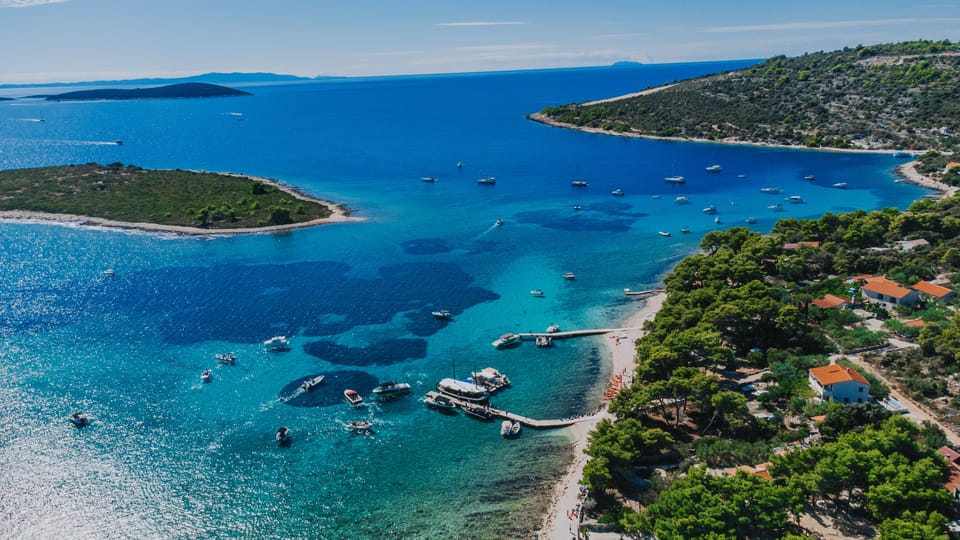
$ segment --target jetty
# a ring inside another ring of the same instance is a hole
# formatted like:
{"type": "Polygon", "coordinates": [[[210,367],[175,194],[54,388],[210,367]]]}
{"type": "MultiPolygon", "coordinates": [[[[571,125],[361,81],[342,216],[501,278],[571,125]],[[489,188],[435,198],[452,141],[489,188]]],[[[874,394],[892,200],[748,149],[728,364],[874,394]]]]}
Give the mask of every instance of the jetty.
{"type": "Polygon", "coordinates": [[[644,297],[653,296],[665,292],[665,289],[653,289],[638,291],[634,291],[629,288],[624,288],[624,294],[628,296],[644,297]]]}
{"type": "Polygon", "coordinates": [[[534,340],[538,337],[549,337],[555,340],[560,339],[606,334],[610,333],[642,329],[642,327],[628,327],[624,328],[589,329],[549,333],[545,332],[535,333],[516,333],[524,341],[534,340]]]}
{"type": "Polygon", "coordinates": [[[574,418],[539,420],[530,418],[503,410],[497,409],[491,406],[464,401],[452,396],[435,391],[429,391],[426,395],[430,398],[435,399],[441,396],[445,399],[453,403],[465,411],[470,410],[482,409],[487,416],[491,418],[495,417],[518,422],[523,426],[535,429],[549,429],[566,427],[590,419],[590,416],[585,416],[574,418]]]}

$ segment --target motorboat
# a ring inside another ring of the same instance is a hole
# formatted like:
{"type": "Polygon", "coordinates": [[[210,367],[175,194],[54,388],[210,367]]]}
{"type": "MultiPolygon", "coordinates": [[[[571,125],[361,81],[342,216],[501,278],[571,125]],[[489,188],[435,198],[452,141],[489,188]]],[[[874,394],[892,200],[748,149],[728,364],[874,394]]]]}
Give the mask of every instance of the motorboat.
{"type": "Polygon", "coordinates": [[[545,297],[545,296],[544,292],[540,289],[534,289],[530,291],[530,295],[534,297],[541,298],[545,297]]]}
{"type": "Polygon", "coordinates": [[[583,180],[573,180],[570,184],[574,187],[586,187],[588,186],[588,182],[583,180]]]}
{"type": "Polygon", "coordinates": [[[229,354],[216,354],[215,356],[219,364],[231,366],[236,364],[236,356],[228,353],[229,354]]]}
{"type": "Polygon", "coordinates": [[[491,176],[487,176],[489,177],[485,177],[478,179],[477,183],[481,185],[492,185],[496,184],[496,182],[495,177],[491,176]]]}
{"type": "Polygon", "coordinates": [[[676,197],[675,198],[675,203],[678,204],[689,204],[690,200],[685,196],[678,196],[676,197]]]}
{"type": "Polygon", "coordinates": [[[710,205],[702,209],[705,214],[712,215],[717,213],[717,209],[715,205],[710,205]]]}
{"type": "Polygon", "coordinates": [[[495,222],[495,226],[502,226],[504,225],[504,221],[501,219],[497,219],[495,222]]]}
{"type": "Polygon", "coordinates": [[[559,325],[552,323],[546,329],[546,333],[555,333],[559,331],[560,329],[559,325]]]}
{"type": "Polygon", "coordinates": [[[576,278],[575,274],[572,272],[566,272],[561,276],[566,280],[575,280],[576,278]]]}
{"type": "Polygon", "coordinates": [[[442,393],[466,402],[484,402],[488,400],[490,395],[489,391],[485,386],[472,382],[464,381],[451,378],[444,378],[439,381],[437,385],[437,390],[442,393]]]}
{"type": "Polygon", "coordinates": [[[666,237],[671,237],[671,233],[667,231],[660,231],[657,233],[661,236],[666,237]]]}
{"type": "Polygon", "coordinates": [[[101,273],[106,276],[111,277],[115,276],[115,270],[112,268],[108,268],[101,273]]]}
{"type": "Polygon", "coordinates": [[[438,310],[430,313],[436,318],[442,320],[450,320],[454,317],[451,312],[447,310],[438,310]]]}
{"type": "Polygon", "coordinates": [[[511,385],[511,383],[508,377],[493,367],[486,367],[480,371],[471,373],[471,378],[466,381],[471,382],[482,386],[491,392],[495,392],[511,385]]]}
{"type": "Polygon", "coordinates": [[[424,404],[431,408],[443,411],[452,411],[458,406],[450,400],[450,398],[443,395],[429,395],[423,399],[424,404]]]}
{"type": "Polygon", "coordinates": [[[760,190],[761,192],[769,194],[778,194],[782,192],[782,189],[775,187],[771,186],[761,187],[760,190]]]}
{"type": "Polygon", "coordinates": [[[705,168],[706,172],[714,173],[718,173],[722,171],[722,167],[718,164],[714,164],[705,168]]]}
{"type": "Polygon", "coordinates": [[[582,207],[579,205],[574,205],[573,208],[574,211],[578,211],[582,210],[582,207]]]}
{"type": "Polygon", "coordinates": [[[118,146],[121,146],[125,143],[121,140],[117,140],[113,142],[115,143],[114,144],[118,146]]]}
{"type": "Polygon", "coordinates": [[[720,225],[718,224],[722,224],[722,221],[720,217],[718,216],[717,215],[714,219],[714,223],[720,225]]]}
{"type": "Polygon", "coordinates": [[[492,345],[497,349],[502,349],[517,345],[521,342],[521,338],[519,335],[511,333],[506,333],[499,337],[499,338],[492,342],[492,345]]]}
{"type": "Polygon", "coordinates": [[[463,161],[458,161],[456,165],[456,166],[458,169],[463,167],[462,162],[463,161]]]}
{"type": "Polygon", "coordinates": [[[535,342],[537,347],[544,348],[548,348],[553,346],[552,338],[547,336],[537,336],[535,342]]]}
{"type": "Polygon", "coordinates": [[[411,391],[411,384],[403,382],[399,383],[393,381],[389,381],[380,384],[371,391],[375,394],[382,397],[407,393],[411,391]]]}
{"type": "Polygon", "coordinates": [[[832,183],[832,187],[840,189],[844,189],[848,186],[846,182],[838,182],[833,184],[832,183]]]}
{"type": "Polygon", "coordinates": [[[751,216],[751,217],[746,218],[745,222],[748,224],[755,224],[757,223],[757,219],[756,218],[751,216]]]}
{"type": "Polygon", "coordinates": [[[739,179],[745,179],[746,177],[746,175],[744,174],[738,174],[737,177],[739,179]]]}
{"type": "Polygon", "coordinates": [[[200,374],[200,378],[203,383],[207,383],[211,382],[213,378],[212,375],[212,371],[211,369],[207,369],[200,374]]]}
{"type": "Polygon", "coordinates": [[[692,231],[688,228],[684,227],[685,228],[681,228],[680,231],[681,233],[686,234],[690,233],[692,231]]]}
{"type": "Polygon", "coordinates": [[[815,176],[811,174],[812,175],[805,175],[803,178],[803,180],[808,181],[813,181],[815,180],[815,176]]]}
{"type": "Polygon", "coordinates": [[[679,184],[684,184],[686,179],[682,176],[677,175],[679,176],[672,176],[666,177],[665,176],[664,181],[668,183],[679,184]]]}
{"type": "Polygon", "coordinates": [[[289,446],[292,436],[292,432],[286,426],[282,426],[278,428],[275,437],[275,439],[280,446],[289,446]]]}
{"type": "Polygon", "coordinates": [[[372,423],[368,421],[350,421],[345,424],[346,429],[353,433],[360,434],[368,434],[372,433],[371,427],[372,423]]]}
{"type": "Polygon", "coordinates": [[[778,212],[783,211],[783,208],[782,204],[777,203],[777,204],[768,205],[768,209],[778,212]]]}
{"type": "Polygon", "coordinates": [[[87,415],[83,413],[76,412],[70,414],[67,418],[74,426],[79,428],[84,427],[89,424],[90,419],[87,415]]]}
{"type": "Polygon", "coordinates": [[[299,388],[305,392],[311,392],[324,381],[325,377],[324,375],[318,375],[306,381],[304,381],[299,388]]]}
{"type": "Polygon", "coordinates": [[[277,352],[288,351],[290,348],[289,340],[284,336],[275,336],[263,342],[263,344],[268,352],[277,352]]]}
{"type": "Polygon", "coordinates": [[[652,197],[650,198],[658,200],[661,198],[661,195],[657,194],[655,194],[650,196],[652,197]]]}
{"type": "Polygon", "coordinates": [[[437,178],[433,177],[421,177],[420,179],[422,182],[433,183],[437,182],[437,178]]]}
{"type": "Polygon", "coordinates": [[[466,414],[482,421],[490,421],[495,415],[488,406],[469,403],[464,403],[461,407],[466,414]]]}
{"type": "Polygon", "coordinates": [[[610,193],[614,196],[624,196],[624,194],[625,194],[623,190],[619,188],[618,188],[614,190],[610,193]]]}
{"type": "Polygon", "coordinates": [[[502,437],[507,438],[512,438],[518,436],[521,430],[521,424],[516,421],[504,420],[501,425],[500,433],[502,437]]]}
{"type": "Polygon", "coordinates": [[[796,204],[801,204],[805,203],[805,200],[800,196],[796,195],[792,195],[785,198],[785,200],[791,203],[796,204]]]}
{"type": "Polygon", "coordinates": [[[343,393],[344,393],[344,397],[348,404],[355,406],[360,404],[364,401],[357,391],[350,389],[345,389],[343,393]]]}

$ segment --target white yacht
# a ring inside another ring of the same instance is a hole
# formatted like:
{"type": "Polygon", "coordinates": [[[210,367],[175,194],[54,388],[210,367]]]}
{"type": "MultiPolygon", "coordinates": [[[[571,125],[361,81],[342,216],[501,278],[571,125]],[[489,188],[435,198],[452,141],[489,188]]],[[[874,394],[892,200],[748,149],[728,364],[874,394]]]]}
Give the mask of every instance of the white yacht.
{"type": "Polygon", "coordinates": [[[444,378],[439,381],[437,385],[437,390],[442,393],[464,401],[473,402],[483,402],[489,399],[490,392],[485,387],[475,383],[449,378],[444,378]]]}
{"type": "Polygon", "coordinates": [[[714,173],[718,173],[722,171],[722,167],[718,164],[714,164],[709,166],[705,168],[706,172],[714,173]]]}
{"type": "Polygon", "coordinates": [[[703,209],[704,214],[712,215],[717,213],[717,209],[715,205],[709,205],[703,209]]]}
{"type": "Polygon", "coordinates": [[[681,204],[685,205],[690,203],[690,200],[685,196],[678,196],[676,197],[675,198],[675,203],[677,204],[681,204]]]}
{"type": "Polygon", "coordinates": [[[411,391],[411,385],[404,382],[400,383],[389,381],[380,384],[371,391],[378,396],[387,396],[407,393],[411,391]]]}
{"type": "Polygon", "coordinates": [[[686,179],[682,176],[677,175],[679,176],[672,176],[666,177],[665,176],[664,181],[668,183],[679,184],[684,184],[686,179]]]}
{"type": "Polygon", "coordinates": [[[588,186],[588,182],[583,180],[573,180],[570,184],[574,187],[586,187],[588,186]]]}
{"type": "Polygon", "coordinates": [[[511,333],[501,335],[497,340],[491,343],[495,348],[500,349],[507,348],[511,346],[519,344],[521,341],[521,336],[511,333]]]}
{"type": "Polygon", "coordinates": [[[263,342],[263,344],[268,352],[277,352],[288,351],[290,348],[290,343],[286,336],[275,336],[263,342]]]}
{"type": "Polygon", "coordinates": [[[478,180],[477,183],[481,185],[492,185],[496,184],[496,182],[495,177],[491,176],[487,176],[489,177],[484,177],[478,180]]]}
{"type": "Polygon", "coordinates": [[[624,196],[624,194],[625,194],[623,190],[619,188],[618,188],[614,190],[610,193],[614,196],[624,196]]]}
{"type": "Polygon", "coordinates": [[[832,187],[840,189],[844,189],[848,186],[846,182],[838,182],[833,184],[832,183],[832,187]]]}
{"type": "Polygon", "coordinates": [[[782,189],[781,189],[777,187],[770,186],[766,186],[768,187],[764,187],[760,188],[760,191],[764,193],[771,194],[777,194],[782,192],[782,189]]]}
{"type": "Polygon", "coordinates": [[[785,200],[791,203],[796,204],[801,204],[805,202],[805,200],[800,196],[796,195],[792,195],[785,198],[785,200]]]}

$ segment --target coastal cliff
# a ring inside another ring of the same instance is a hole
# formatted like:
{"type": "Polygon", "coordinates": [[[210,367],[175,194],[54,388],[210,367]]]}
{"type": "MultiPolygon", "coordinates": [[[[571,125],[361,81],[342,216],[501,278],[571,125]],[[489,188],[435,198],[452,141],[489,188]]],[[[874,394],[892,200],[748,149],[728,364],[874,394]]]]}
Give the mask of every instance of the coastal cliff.
{"type": "Polygon", "coordinates": [[[544,123],[620,135],[799,146],[878,150],[887,149],[951,149],[960,144],[960,100],[955,89],[960,86],[960,52],[955,42],[947,41],[917,41],[850,48],[832,52],[817,52],[794,57],[777,56],[747,68],[701,77],[613,99],[549,107],[530,118],[544,123]]]}

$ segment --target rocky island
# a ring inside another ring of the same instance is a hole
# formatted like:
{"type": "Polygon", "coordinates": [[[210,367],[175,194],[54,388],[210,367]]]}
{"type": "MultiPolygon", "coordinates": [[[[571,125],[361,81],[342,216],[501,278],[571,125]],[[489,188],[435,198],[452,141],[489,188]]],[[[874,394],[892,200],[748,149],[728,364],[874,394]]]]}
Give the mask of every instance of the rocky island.
{"type": "Polygon", "coordinates": [[[203,98],[241,96],[252,95],[248,92],[214,84],[193,82],[146,88],[126,89],[99,89],[72,91],[54,95],[32,96],[33,97],[42,97],[49,101],[129,100],[136,99],[203,98]]]}
{"type": "Polygon", "coordinates": [[[45,220],[86,223],[95,225],[187,234],[235,234],[274,231],[330,223],[356,220],[343,206],[308,196],[268,179],[243,175],[179,170],[149,170],[132,165],[87,163],[89,164],[0,171],[0,218],[45,220]]]}
{"type": "Polygon", "coordinates": [[[617,135],[773,145],[872,150],[920,149],[948,151],[960,143],[960,100],[955,89],[960,87],[960,50],[954,41],[918,41],[853,47],[833,52],[817,52],[791,58],[780,55],[746,68],[668,84],[619,98],[549,107],[529,118],[558,126],[617,135]]]}

